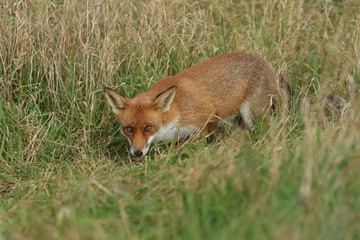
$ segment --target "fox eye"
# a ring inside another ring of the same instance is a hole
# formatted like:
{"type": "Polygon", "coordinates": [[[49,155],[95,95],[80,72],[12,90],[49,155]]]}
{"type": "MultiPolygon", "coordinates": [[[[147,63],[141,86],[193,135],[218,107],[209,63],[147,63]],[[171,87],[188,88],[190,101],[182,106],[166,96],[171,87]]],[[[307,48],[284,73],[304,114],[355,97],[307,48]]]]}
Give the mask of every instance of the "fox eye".
{"type": "Polygon", "coordinates": [[[132,133],[134,130],[134,128],[132,127],[126,127],[126,131],[130,133],[132,133]]]}
{"type": "Polygon", "coordinates": [[[145,128],[145,132],[148,132],[152,130],[152,126],[148,126],[145,128]]]}

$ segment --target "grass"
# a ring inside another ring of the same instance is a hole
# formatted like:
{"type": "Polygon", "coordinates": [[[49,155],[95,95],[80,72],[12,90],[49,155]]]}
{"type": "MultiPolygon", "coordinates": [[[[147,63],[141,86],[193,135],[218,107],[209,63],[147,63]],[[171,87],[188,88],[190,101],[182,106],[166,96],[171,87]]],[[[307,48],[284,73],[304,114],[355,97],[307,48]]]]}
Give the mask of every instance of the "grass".
{"type": "Polygon", "coordinates": [[[358,1],[241,1],[93,1],[0,1],[0,239],[360,239],[360,133],[360,101],[349,90],[347,79],[353,78],[359,88],[359,32],[360,7],[358,1]],[[132,97],[148,88],[161,77],[175,74],[209,57],[238,50],[259,54],[268,59],[279,72],[290,81],[302,106],[288,114],[272,115],[257,123],[255,132],[250,134],[237,128],[225,127],[223,137],[209,145],[204,138],[178,147],[170,143],[156,144],[142,163],[132,161],[127,149],[128,143],[119,132],[117,123],[105,101],[103,86],[110,86],[126,96],[132,97]],[[326,95],[336,94],[350,100],[348,110],[340,116],[328,117],[323,113],[321,103],[326,95]]]}

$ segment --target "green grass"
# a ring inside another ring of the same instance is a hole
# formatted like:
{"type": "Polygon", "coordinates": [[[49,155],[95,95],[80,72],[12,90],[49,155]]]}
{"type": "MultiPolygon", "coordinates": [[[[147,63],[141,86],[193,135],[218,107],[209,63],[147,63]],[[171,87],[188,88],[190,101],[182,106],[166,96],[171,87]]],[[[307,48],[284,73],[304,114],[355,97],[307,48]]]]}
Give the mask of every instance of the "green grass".
{"type": "Polygon", "coordinates": [[[0,239],[360,239],[360,99],[349,91],[348,79],[354,78],[359,88],[359,32],[360,6],[358,1],[237,1],[233,2],[203,1],[153,1],[149,2],[129,1],[2,1],[0,7],[0,239]],[[120,134],[118,125],[104,97],[103,86],[109,86],[128,97],[132,97],[148,88],[161,77],[175,74],[212,56],[239,50],[263,55],[292,84],[297,96],[296,104],[301,105],[289,114],[280,113],[258,122],[253,134],[234,127],[225,127],[221,138],[209,145],[203,138],[177,146],[172,143],[157,143],[143,162],[133,161],[128,152],[128,142],[120,134]],[[332,94],[340,95],[350,101],[347,111],[341,116],[327,117],[322,110],[323,97],[332,94]]]}

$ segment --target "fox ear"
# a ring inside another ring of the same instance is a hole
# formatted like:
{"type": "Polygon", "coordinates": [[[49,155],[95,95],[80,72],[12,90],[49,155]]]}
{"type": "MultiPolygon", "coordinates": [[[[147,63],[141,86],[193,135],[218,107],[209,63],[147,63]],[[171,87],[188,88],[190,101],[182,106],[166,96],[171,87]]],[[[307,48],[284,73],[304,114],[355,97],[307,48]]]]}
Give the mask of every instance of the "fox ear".
{"type": "Polygon", "coordinates": [[[112,109],[115,114],[118,114],[120,111],[125,110],[125,106],[127,102],[125,98],[113,90],[107,87],[104,87],[105,95],[108,102],[112,109]]]}
{"type": "Polygon", "coordinates": [[[176,93],[177,87],[175,86],[171,86],[171,87],[156,96],[155,105],[156,105],[155,107],[156,111],[158,109],[165,112],[169,111],[171,103],[173,102],[176,93]]]}

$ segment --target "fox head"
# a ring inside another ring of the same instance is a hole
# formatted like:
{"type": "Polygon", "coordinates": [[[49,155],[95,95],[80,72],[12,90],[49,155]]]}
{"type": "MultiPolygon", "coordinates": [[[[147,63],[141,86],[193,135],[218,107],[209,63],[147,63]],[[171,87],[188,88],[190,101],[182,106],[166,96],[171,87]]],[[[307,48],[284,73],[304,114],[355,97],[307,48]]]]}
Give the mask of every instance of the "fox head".
{"type": "Polygon", "coordinates": [[[164,127],[166,115],[170,111],[170,106],[174,99],[177,90],[176,86],[171,86],[170,88],[160,93],[155,97],[151,97],[146,94],[141,94],[132,99],[126,98],[109,88],[105,87],[104,89],[106,98],[114,113],[115,114],[120,125],[122,134],[127,138],[130,144],[130,151],[132,155],[140,157],[148,153],[151,143],[156,139],[156,134],[160,132],[164,127]]]}

